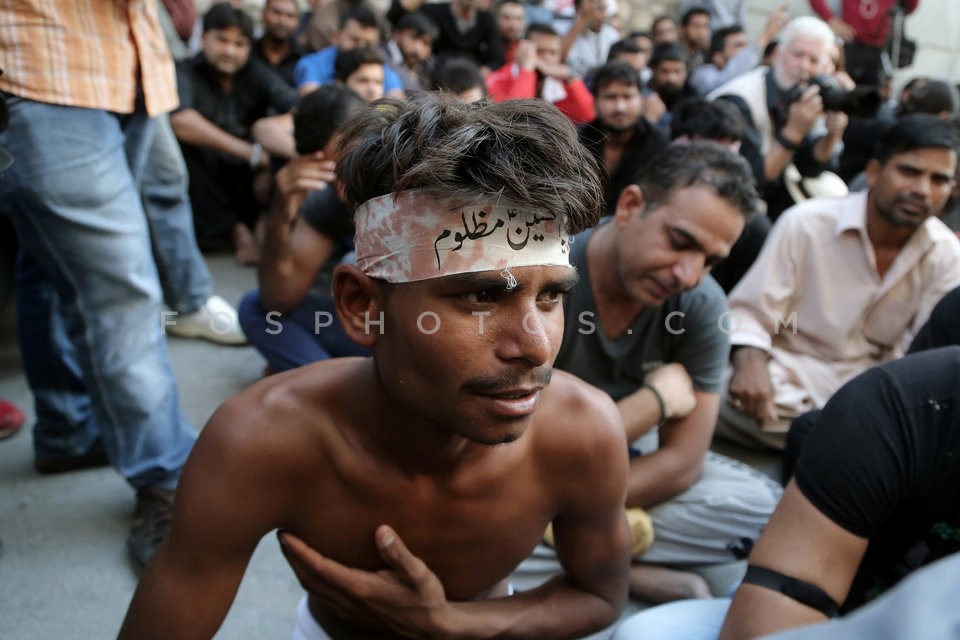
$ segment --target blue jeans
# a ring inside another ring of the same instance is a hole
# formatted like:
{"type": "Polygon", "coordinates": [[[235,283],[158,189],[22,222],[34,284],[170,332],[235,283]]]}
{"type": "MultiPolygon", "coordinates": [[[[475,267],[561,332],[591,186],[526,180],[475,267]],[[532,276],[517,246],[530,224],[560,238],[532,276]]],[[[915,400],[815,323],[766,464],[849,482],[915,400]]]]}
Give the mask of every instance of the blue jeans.
{"type": "Polygon", "coordinates": [[[346,335],[336,316],[332,298],[308,295],[302,303],[290,313],[282,315],[274,313],[268,317],[268,311],[262,306],[258,289],[245,294],[238,308],[239,322],[248,340],[266,359],[271,369],[277,373],[325,359],[350,356],[367,356],[371,354],[369,350],[356,344],[346,335]],[[317,327],[317,313],[320,313],[320,327],[317,327]]]}
{"type": "Polygon", "coordinates": [[[731,602],[730,598],[682,600],[646,609],[628,618],[618,626],[610,640],[717,640],[731,602]]]}
{"type": "Polygon", "coordinates": [[[136,178],[143,166],[153,127],[140,106],[134,115],[120,116],[103,111],[50,105],[9,96],[10,124],[0,141],[16,158],[12,167],[0,175],[0,199],[11,216],[24,252],[17,281],[21,350],[38,417],[34,438],[38,458],[66,458],[79,455],[101,442],[114,466],[135,487],[173,488],[196,437],[180,410],[178,394],[160,324],[161,296],[136,178]]]}
{"type": "Polygon", "coordinates": [[[179,144],[170,125],[168,116],[165,114],[154,119],[155,134],[148,153],[141,180],[141,195],[150,228],[154,256],[164,300],[170,308],[182,314],[187,314],[198,310],[213,293],[212,278],[198,247],[194,229],[187,170],[179,144]]]}

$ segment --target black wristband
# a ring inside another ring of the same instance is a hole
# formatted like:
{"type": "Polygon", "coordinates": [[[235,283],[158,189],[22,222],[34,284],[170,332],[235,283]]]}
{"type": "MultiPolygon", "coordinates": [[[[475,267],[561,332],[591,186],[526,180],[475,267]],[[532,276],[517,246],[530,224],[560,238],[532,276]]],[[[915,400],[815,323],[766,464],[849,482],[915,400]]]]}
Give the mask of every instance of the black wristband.
{"type": "Polygon", "coordinates": [[[796,143],[792,142],[785,137],[781,129],[775,130],[774,136],[778,143],[782,146],[789,151],[794,152],[798,151],[803,143],[796,143]]]}
{"type": "Polygon", "coordinates": [[[663,426],[667,420],[665,400],[659,390],[647,383],[644,383],[641,387],[650,390],[657,400],[660,408],[660,418],[656,426],[663,426]]]}
{"type": "Polygon", "coordinates": [[[840,607],[829,595],[818,586],[800,579],[787,576],[777,571],[749,564],[743,582],[766,588],[784,595],[804,605],[819,611],[829,618],[838,618],[840,607]]]}

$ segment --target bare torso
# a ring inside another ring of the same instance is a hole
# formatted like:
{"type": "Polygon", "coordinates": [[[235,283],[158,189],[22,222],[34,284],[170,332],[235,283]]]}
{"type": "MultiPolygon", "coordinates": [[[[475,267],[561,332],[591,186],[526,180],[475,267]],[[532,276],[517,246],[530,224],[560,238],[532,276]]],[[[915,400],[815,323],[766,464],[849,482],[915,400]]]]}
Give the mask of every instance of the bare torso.
{"type": "MultiPolygon", "coordinates": [[[[506,576],[533,551],[546,526],[562,508],[563,483],[574,481],[569,455],[557,455],[590,431],[570,420],[571,403],[585,402],[582,384],[560,373],[543,393],[535,416],[525,434],[513,443],[493,446],[462,442],[432,456],[405,437],[407,426],[378,416],[377,401],[357,395],[369,361],[346,359],[310,368],[310,374],[280,375],[262,383],[250,399],[269,417],[272,440],[282,430],[284,456],[263,456],[268,467],[260,470],[263,478],[278,478],[273,489],[278,499],[274,527],[286,529],[327,557],[353,568],[373,570],[384,568],[374,543],[374,532],[381,523],[393,527],[410,550],[438,576],[450,601],[504,595],[506,576]]],[[[332,637],[352,637],[325,614],[317,602],[311,602],[311,610],[332,637]]]]}

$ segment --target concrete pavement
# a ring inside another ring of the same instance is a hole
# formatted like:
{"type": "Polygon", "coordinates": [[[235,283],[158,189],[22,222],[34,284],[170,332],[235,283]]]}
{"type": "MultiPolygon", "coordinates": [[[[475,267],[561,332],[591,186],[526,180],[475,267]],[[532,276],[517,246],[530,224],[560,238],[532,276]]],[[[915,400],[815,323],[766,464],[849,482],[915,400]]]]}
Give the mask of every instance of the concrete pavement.
{"type": "MultiPolygon", "coordinates": [[[[0,638],[7,640],[104,639],[116,636],[137,581],[128,561],[125,542],[134,507],[134,492],[111,467],[43,477],[34,471],[30,426],[33,420],[32,398],[23,376],[15,337],[12,304],[0,312],[0,396],[24,409],[28,421],[22,432],[0,444],[0,618],[0,638]]],[[[239,594],[217,638],[226,640],[290,638],[295,619],[296,604],[302,592],[279,550],[275,537],[262,540],[244,578],[239,594]]],[[[259,378],[265,363],[251,347],[219,347],[204,341],[169,338],[168,343],[184,412],[198,431],[221,402],[259,378]]],[[[233,304],[257,282],[254,269],[236,267],[229,254],[207,256],[216,284],[216,292],[233,304]]]]}

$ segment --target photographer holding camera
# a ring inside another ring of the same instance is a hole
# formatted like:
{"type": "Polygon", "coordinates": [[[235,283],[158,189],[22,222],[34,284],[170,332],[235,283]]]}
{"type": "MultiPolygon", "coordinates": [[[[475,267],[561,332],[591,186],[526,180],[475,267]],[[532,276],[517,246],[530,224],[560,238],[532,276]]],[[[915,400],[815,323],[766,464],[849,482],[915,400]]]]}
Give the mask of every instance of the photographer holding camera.
{"type": "Polygon", "coordinates": [[[826,0],[810,0],[810,6],[816,14],[828,23],[838,37],[843,41],[848,70],[852,78],[859,84],[880,84],[885,73],[884,65],[908,66],[913,58],[904,54],[896,55],[896,60],[884,60],[884,50],[892,37],[898,40],[898,48],[915,45],[895,29],[890,33],[894,15],[911,14],[919,7],[919,0],[875,0],[869,3],[858,0],[844,0],[840,3],[839,12],[834,13],[826,0]]]}
{"type": "Polygon", "coordinates": [[[783,173],[790,164],[794,164],[801,176],[815,176],[834,168],[836,153],[847,123],[847,115],[841,111],[829,111],[825,109],[821,86],[810,81],[825,70],[834,36],[828,25],[815,17],[804,16],[793,19],[784,29],[770,67],[759,67],[736,78],[710,93],[707,98],[729,100],[739,108],[748,123],[748,134],[741,147],[741,154],[749,161],[768,207],[768,214],[773,218],[793,203],[782,184],[783,173]]]}

